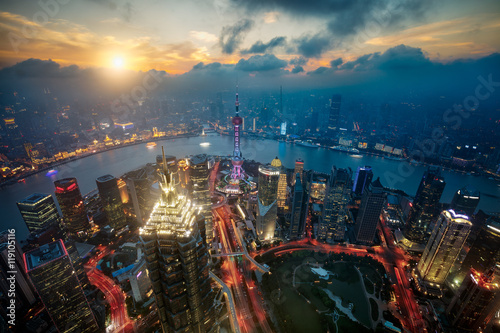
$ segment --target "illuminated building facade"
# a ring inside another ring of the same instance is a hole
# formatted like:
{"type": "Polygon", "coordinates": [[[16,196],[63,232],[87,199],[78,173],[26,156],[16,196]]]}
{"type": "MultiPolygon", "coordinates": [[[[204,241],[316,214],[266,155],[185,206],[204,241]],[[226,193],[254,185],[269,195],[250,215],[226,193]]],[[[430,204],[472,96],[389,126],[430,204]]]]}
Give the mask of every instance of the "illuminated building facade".
{"type": "Polygon", "coordinates": [[[338,129],[339,125],[340,112],[341,100],[341,95],[335,93],[332,97],[330,106],[330,110],[328,122],[328,132],[330,135],[334,133],[338,129]]]}
{"type": "Polygon", "coordinates": [[[432,223],[436,221],[439,214],[439,202],[445,187],[445,183],[444,179],[440,174],[440,169],[435,167],[430,167],[424,174],[419,185],[416,195],[409,214],[405,228],[405,237],[414,242],[423,243],[428,239],[428,235],[432,230],[432,223]]]}
{"type": "Polygon", "coordinates": [[[500,307],[500,298],[499,287],[497,283],[492,283],[493,278],[491,274],[481,273],[471,268],[467,273],[458,291],[447,308],[446,313],[452,327],[469,332],[484,332],[487,327],[500,307]]]}
{"type": "Polygon", "coordinates": [[[156,199],[155,193],[152,190],[152,186],[157,179],[156,174],[156,169],[149,164],[145,166],[127,173],[123,177],[128,187],[130,197],[137,222],[141,225],[144,223],[156,199]]]}
{"type": "Polygon", "coordinates": [[[332,241],[341,241],[344,239],[346,224],[347,205],[350,201],[352,172],[346,169],[338,169],[334,166],[333,166],[328,180],[321,219],[319,223],[318,238],[319,240],[331,242],[332,241]]]}
{"type": "Polygon", "coordinates": [[[84,294],[71,260],[62,239],[54,242],[46,244],[24,254],[24,261],[27,272],[41,299],[46,309],[59,332],[84,333],[93,333],[99,331],[95,318],[84,294]]]}
{"type": "Polygon", "coordinates": [[[425,287],[430,294],[435,290],[439,291],[462,248],[468,236],[472,224],[466,215],[459,214],[450,209],[441,213],[433,230],[419,262],[417,266],[418,279],[419,285],[425,287]]]}
{"type": "Polygon", "coordinates": [[[281,160],[277,157],[271,162],[271,166],[279,169],[280,171],[277,194],[277,206],[279,212],[284,213],[288,210],[287,203],[287,174],[285,169],[282,165],[281,160]]]}
{"type": "Polygon", "coordinates": [[[120,194],[120,191],[118,187],[117,179],[113,176],[108,174],[100,177],[96,179],[96,182],[99,193],[100,199],[109,224],[113,229],[119,230],[126,226],[127,223],[123,205],[120,194]]]}
{"type": "Polygon", "coordinates": [[[356,242],[367,243],[373,243],[376,233],[377,226],[379,222],[381,211],[386,199],[386,194],[380,181],[378,178],[367,186],[364,191],[355,225],[356,242]]]}
{"type": "Polygon", "coordinates": [[[259,170],[258,183],[258,206],[256,224],[256,232],[259,239],[273,239],[275,230],[277,214],[277,204],[278,186],[280,175],[279,169],[270,165],[260,165],[258,169],[259,170]]]}
{"type": "Polygon", "coordinates": [[[65,178],[54,182],[55,188],[55,194],[61,210],[64,224],[70,236],[79,235],[88,231],[90,227],[83,200],[76,178],[65,178]]]}
{"type": "Polygon", "coordinates": [[[305,221],[306,213],[307,206],[305,202],[306,194],[303,187],[300,175],[297,174],[296,177],[292,202],[292,207],[290,225],[290,239],[298,239],[302,238],[304,233],[305,227],[305,221]]]}
{"type": "Polygon", "coordinates": [[[187,159],[180,159],[178,162],[178,170],[179,174],[180,186],[184,189],[188,190],[191,182],[190,179],[190,170],[189,165],[187,159]]]}
{"type": "Polygon", "coordinates": [[[198,214],[198,208],[186,197],[178,194],[172,183],[171,176],[165,167],[161,183],[162,193],[161,198],[156,204],[147,223],[140,231],[140,235],[143,245],[149,273],[163,332],[208,332],[214,324],[215,317],[214,310],[214,294],[211,289],[209,274],[209,257],[205,241],[202,236],[204,232],[204,217],[198,214]]]}
{"type": "Polygon", "coordinates": [[[52,226],[57,226],[59,222],[59,214],[52,196],[48,194],[33,193],[17,203],[18,208],[31,234],[35,235],[52,226]]]}
{"type": "Polygon", "coordinates": [[[233,166],[231,174],[231,179],[238,181],[244,178],[244,171],[242,168],[243,160],[240,148],[240,126],[242,125],[243,121],[239,114],[239,108],[238,91],[236,94],[236,100],[235,104],[236,110],[236,115],[232,118],[232,123],[234,127],[234,147],[233,154],[231,162],[233,166]]]}
{"type": "Polygon", "coordinates": [[[117,185],[120,193],[120,197],[123,204],[125,204],[129,202],[129,196],[127,186],[125,181],[121,179],[118,179],[117,181],[117,185]]]}
{"type": "Polygon", "coordinates": [[[300,158],[295,161],[294,171],[292,179],[292,185],[295,185],[296,181],[297,174],[298,174],[300,178],[302,183],[303,183],[303,177],[304,161],[300,158]]]}
{"type": "Polygon", "coordinates": [[[208,158],[206,154],[200,154],[190,158],[190,170],[192,186],[191,189],[191,196],[195,204],[201,208],[201,214],[205,217],[206,237],[206,241],[210,244],[213,238],[213,221],[211,206],[211,198],[208,181],[210,171],[209,168],[208,158]]]}
{"type": "Polygon", "coordinates": [[[480,273],[485,273],[492,267],[499,263],[500,263],[500,221],[488,220],[480,229],[477,237],[462,263],[458,279],[462,280],[465,276],[471,267],[480,273]]]}
{"type": "Polygon", "coordinates": [[[370,166],[365,166],[363,167],[358,167],[356,173],[354,180],[353,187],[353,194],[359,196],[363,194],[364,190],[372,181],[373,176],[373,172],[370,166]]]}
{"type": "Polygon", "coordinates": [[[474,213],[479,203],[480,199],[480,194],[478,190],[471,186],[467,185],[456,192],[453,198],[451,203],[450,208],[456,211],[460,211],[464,212],[468,216],[472,216],[474,213]]]}

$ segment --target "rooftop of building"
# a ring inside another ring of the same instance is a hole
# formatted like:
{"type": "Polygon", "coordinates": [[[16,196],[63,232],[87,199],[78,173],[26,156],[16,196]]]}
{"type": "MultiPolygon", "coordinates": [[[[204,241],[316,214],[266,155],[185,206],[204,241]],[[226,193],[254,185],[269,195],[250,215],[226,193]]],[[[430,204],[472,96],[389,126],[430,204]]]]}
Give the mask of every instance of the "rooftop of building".
{"type": "Polygon", "coordinates": [[[34,193],[25,198],[20,201],[19,202],[19,203],[28,204],[34,204],[46,198],[51,196],[50,194],[34,193]]]}
{"type": "Polygon", "coordinates": [[[456,223],[460,223],[472,225],[472,223],[470,220],[469,216],[466,215],[461,212],[456,212],[452,209],[450,209],[445,211],[444,210],[443,214],[450,219],[451,219],[456,223]]]}
{"type": "Polygon", "coordinates": [[[195,165],[208,162],[207,161],[207,155],[205,154],[197,154],[199,155],[195,155],[191,157],[190,158],[190,163],[191,165],[195,165]]]}
{"type": "Polygon", "coordinates": [[[471,185],[467,185],[457,191],[457,194],[462,196],[466,198],[473,199],[479,199],[480,195],[480,193],[476,188],[471,185]]]}
{"type": "Polygon", "coordinates": [[[271,166],[276,167],[278,168],[282,166],[282,163],[280,159],[276,156],[271,162],[271,166]]]}
{"type": "Polygon", "coordinates": [[[96,179],[97,182],[102,182],[102,183],[115,179],[115,177],[109,174],[106,175],[102,176],[101,176],[96,179]]]}
{"type": "Polygon", "coordinates": [[[25,264],[28,272],[41,266],[66,255],[68,255],[67,251],[61,239],[57,241],[40,246],[40,247],[25,253],[25,264]]]}

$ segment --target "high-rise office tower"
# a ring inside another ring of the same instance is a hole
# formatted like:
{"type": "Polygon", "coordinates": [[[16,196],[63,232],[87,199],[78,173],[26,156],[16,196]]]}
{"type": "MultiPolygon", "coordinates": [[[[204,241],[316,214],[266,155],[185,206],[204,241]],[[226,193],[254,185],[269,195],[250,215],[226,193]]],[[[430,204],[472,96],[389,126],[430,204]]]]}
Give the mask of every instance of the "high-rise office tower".
{"type": "Polygon", "coordinates": [[[428,241],[421,258],[417,266],[417,271],[419,278],[419,284],[426,289],[430,293],[438,292],[448,275],[450,270],[461,250],[466,240],[471,228],[472,224],[467,216],[459,214],[450,209],[442,212],[439,216],[435,226],[428,241]]]}
{"type": "MultiPolygon", "coordinates": [[[[169,172],[172,174],[172,178],[174,181],[174,186],[178,186],[180,182],[178,165],[176,157],[171,155],[166,155],[165,158],[169,172]]],[[[162,159],[162,155],[157,155],[156,158],[156,162],[159,169],[161,172],[163,163],[162,159]]]]}
{"type": "Polygon", "coordinates": [[[447,308],[446,311],[451,326],[462,331],[471,332],[485,332],[485,329],[494,317],[500,306],[500,295],[498,283],[493,283],[491,271],[487,273],[481,273],[471,268],[467,273],[458,291],[447,308]]]}
{"type": "Polygon", "coordinates": [[[486,222],[480,229],[476,239],[470,249],[462,263],[460,271],[457,277],[459,281],[463,279],[468,272],[470,268],[473,268],[480,273],[485,273],[492,267],[499,263],[500,263],[500,222],[491,220],[486,222]]]}
{"type": "Polygon", "coordinates": [[[148,164],[148,165],[126,173],[123,178],[125,181],[129,190],[130,198],[136,218],[136,221],[141,225],[144,223],[156,199],[151,190],[152,186],[157,179],[156,174],[156,168],[155,168],[148,164]]]}
{"type": "Polygon", "coordinates": [[[324,201],[322,215],[319,223],[318,238],[319,240],[328,241],[340,241],[344,239],[345,230],[346,208],[350,200],[352,172],[346,169],[338,169],[333,165],[330,176],[327,182],[326,193],[324,201]]]}
{"type": "Polygon", "coordinates": [[[406,223],[405,230],[405,237],[414,242],[423,243],[428,239],[428,233],[430,233],[432,228],[431,223],[437,220],[439,213],[439,202],[445,186],[444,178],[440,174],[440,169],[435,167],[429,167],[429,169],[424,173],[419,186],[406,223]]]}
{"type": "Polygon", "coordinates": [[[206,240],[208,244],[211,244],[213,237],[213,230],[212,219],[213,221],[211,206],[211,198],[208,181],[209,175],[208,159],[206,154],[200,154],[190,158],[190,168],[192,187],[191,196],[195,204],[201,208],[201,214],[205,217],[206,240]]]}
{"type": "Polygon", "coordinates": [[[214,324],[214,295],[211,289],[209,274],[209,257],[206,244],[202,237],[204,226],[204,217],[197,214],[197,207],[186,197],[178,194],[172,183],[171,176],[164,167],[161,184],[162,194],[145,226],[140,231],[140,235],[143,245],[149,273],[163,332],[208,332],[214,324]]]}
{"type": "Polygon", "coordinates": [[[178,170],[180,183],[180,187],[189,192],[191,183],[190,176],[190,168],[187,159],[179,159],[177,165],[178,163],[178,170]]]}
{"type": "Polygon", "coordinates": [[[27,277],[24,264],[22,258],[23,254],[18,242],[15,240],[15,234],[10,234],[7,230],[0,233],[0,304],[8,306],[11,299],[15,300],[15,309],[19,311],[16,317],[16,326],[23,320],[20,309],[28,310],[36,301],[36,292],[33,288],[27,277]],[[15,283],[15,292],[12,297],[11,283],[15,283]]]}
{"type": "Polygon", "coordinates": [[[292,207],[290,225],[290,239],[298,239],[302,238],[304,233],[305,227],[305,218],[307,206],[305,203],[305,199],[307,196],[302,185],[301,177],[297,173],[292,202],[292,207]]]}
{"type": "Polygon", "coordinates": [[[120,191],[118,187],[117,179],[113,176],[108,174],[97,178],[96,182],[101,202],[108,221],[108,224],[112,227],[117,230],[121,229],[126,226],[127,223],[123,205],[120,194],[120,191]]]}
{"type": "Polygon", "coordinates": [[[256,224],[256,232],[259,239],[273,239],[275,230],[277,214],[277,201],[278,187],[280,172],[278,168],[268,165],[260,165],[258,169],[259,170],[258,183],[258,206],[256,224]]]}
{"type": "Polygon", "coordinates": [[[363,167],[358,167],[356,173],[354,180],[353,186],[353,190],[354,194],[355,195],[359,196],[363,194],[364,190],[372,181],[373,176],[373,172],[370,166],[365,166],[363,167]]]}
{"type": "Polygon", "coordinates": [[[364,243],[373,243],[375,236],[377,227],[382,209],[386,199],[386,194],[381,183],[379,177],[369,185],[364,192],[355,225],[355,233],[356,241],[364,243]]]}
{"type": "Polygon", "coordinates": [[[93,333],[99,331],[95,318],[84,294],[69,255],[62,240],[58,240],[41,246],[24,254],[24,261],[27,272],[32,282],[41,298],[46,309],[59,332],[70,332],[93,333]]]}
{"type": "Polygon", "coordinates": [[[456,191],[451,203],[450,208],[456,211],[460,211],[464,212],[468,216],[472,216],[474,213],[479,203],[480,197],[480,192],[472,186],[468,185],[456,191]]]}
{"type": "Polygon", "coordinates": [[[76,178],[66,178],[55,181],[54,184],[56,189],[55,194],[61,210],[64,224],[70,236],[74,236],[88,231],[90,227],[82,197],[76,178]]]}
{"type": "Polygon", "coordinates": [[[52,226],[58,225],[59,221],[59,214],[52,196],[48,194],[33,193],[17,203],[18,208],[31,234],[35,235],[52,226]]]}
{"type": "Polygon", "coordinates": [[[294,172],[292,179],[292,185],[295,185],[296,181],[296,177],[298,173],[302,183],[303,183],[303,177],[304,161],[300,158],[295,161],[294,172]]]}
{"type": "Polygon", "coordinates": [[[330,110],[328,122],[328,133],[331,135],[335,133],[339,126],[340,109],[341,103],[341,95],[335,93],[332,97],[330,106],[330,110]]]}
{"type": "Polygon", "coordinates": [[[281,160],[277,157],[271,162],[271,166],[277,168],[280,172],[278,183],[277,197],[277,201],[278,211],[284,213],[286,209],[287,193],[287,174],[285,169],[282,165],[282,164],[281,160]]]}
{"type": "Polygon", "coordinates": [[[129,196],[127,186],[125,181],[121,179],[118,179],[117,182],[118,188],[120,193],[120,197],[123,204],[124,204],[128,203],[130,199],[129,196]]]}

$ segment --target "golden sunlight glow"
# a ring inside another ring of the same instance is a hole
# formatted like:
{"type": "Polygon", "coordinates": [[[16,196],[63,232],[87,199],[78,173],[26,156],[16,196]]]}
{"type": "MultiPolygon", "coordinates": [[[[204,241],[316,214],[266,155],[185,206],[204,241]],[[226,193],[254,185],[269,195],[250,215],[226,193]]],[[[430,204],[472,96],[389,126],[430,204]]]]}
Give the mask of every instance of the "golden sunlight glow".
{"type": "Polygon", "coordinates": [[[124,59],[121,57],[115,57],[112,61],[113,67],[117,68],[121,68],[120,69],[124,67],[124,59]]]}

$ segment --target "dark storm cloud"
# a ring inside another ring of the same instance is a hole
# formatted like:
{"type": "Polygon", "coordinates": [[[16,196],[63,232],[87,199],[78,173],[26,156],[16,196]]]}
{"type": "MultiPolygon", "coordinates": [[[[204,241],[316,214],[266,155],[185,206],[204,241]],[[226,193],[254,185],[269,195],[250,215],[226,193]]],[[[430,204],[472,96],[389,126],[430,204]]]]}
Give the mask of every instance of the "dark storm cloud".
{"type": "Polygon", "coordinates": [[[0,70],[2,77],[33,78],[63,78],[74,77],[80,75],[81,71],[78,66],[74,65],[66,67],[62,67],[57,63],[51,60],[29,59],[7,68],[0,70]]]}
{"type": "Polygon", "coordinates": [[[298,38],[293,41],[297,49],[296,51],[301,55],[308,58],[319,58],[322,54],[330,49],[334,44],[332,36],[328,34],[320,33],[312,35],[305,35],[298,38]]]}
{"type": "Polygon", "coordinates": [[[255,55],[251,57],[247,60],[241,58],[236,65],[235,69],[247,72],[260,71],[269,71],[286,67],[287,65],[287,61],[280,59],[275,56],[271,54],[267,54],[263,55],[255,55]]]}
{"type": "Polygon", "coordinates": [[[295,17],[308,17],[324,18],[325,27],[319,31],[304,35],[293,40],[294,51],[306,57],[319,58],[323,53],[336,47],[345,40],[354,36],[359,33],[364,34],[362,39],[366,40],[384,31],[403,28],[411,22],[422,18],[425,13],[431,8],[432,0],[313,0],[309,1],[297,0],[232,0],[239,6],[245,8],[248,12],[271,10],[277,10],[286,12],[295,17]]]}
{"type": "Polygon", "coordinates": [[[344,63],[341,66],[337,65],[338,69],[349,70],[364,71],[378,69],[395,71],[427,68],[435,66],[425,55],[421,49],[403,45],[399,45],[385,51],[384,53],[373,53],[364,55],[353,61],[344,63]]]}
{"type": "Polygon", "coordinates": [[[295,65],[291,72],[293,73],[291,74],[297,74],[303,72],[304,72],[304,68],[303,67],[299,65],[295,65]]]}
{"type": "Polygon", "coordinates": [[[302,57],[299,57],[291,59],[289,63],[292,65],[295,65],[302,66],[307,64],[308,60],[307,58],[300,56],[302,57]]]}
{"type": "Polygon", "coordinates": [[[342,66],[343,62],[342,58],[338,58],[334,60],[333,59],[330,63],[330,66],[333,68],[338,68],[341,64],[342,66]]]}
{"type": "Polygon", "coordinates": [[[233,25],[223,27],[221,33],[219,40],[219,43],[222,49],[222,52],[226,54],[232,54],[239,47],[243,40],[246,33],[253,27],[254,23],[252,20],[244,19],[237,22],[233,25]]]}
{"type": "Polygon", "coordinates": [[[276,37],[272,39],[267,43],[263,43],[262,41],[258,41],[252,45],[249,49],[241,51],[242,54],[249,54],[266,53],[271,51],[276,47],[285,45],[286,41],[286,37],[282,36],[278,37],[276,37]]]}

